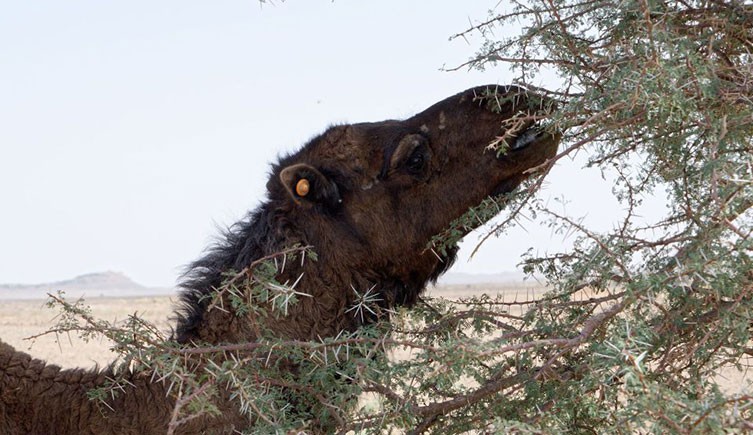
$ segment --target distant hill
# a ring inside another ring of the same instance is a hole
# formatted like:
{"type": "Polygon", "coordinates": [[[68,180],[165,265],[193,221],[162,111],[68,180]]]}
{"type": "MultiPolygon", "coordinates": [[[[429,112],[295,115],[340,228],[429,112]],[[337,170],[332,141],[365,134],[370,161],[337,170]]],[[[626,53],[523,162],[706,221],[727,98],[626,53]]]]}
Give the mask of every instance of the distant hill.
{"type": "Polygon", "coordinates": [[[49,283],[37,284],[0,284],[0,300],[19,299],[41,299],[46,298],[48,293],[55,293],[63,290],[68,298],[87,297],[124,297],[154,295],[166,295],[174,293],[175,289],[167,288],[154,288],[146,287],[135,282],[122,273],[108,271],[106,272],[85,274],[72,279],[49,283]]]}
{"type": "Polygon", "coordinates": [[[447,285],[467,285],[490,284],[512,284],[519,285],[531,282],[531,285],[540,285],[531,280],[524,281],[525,276],[522,272],[513,271],[509,272],[503,272],[491,274],[479,274],[461,273],[449,272],[438,279],[438,286],[447,285]]]}

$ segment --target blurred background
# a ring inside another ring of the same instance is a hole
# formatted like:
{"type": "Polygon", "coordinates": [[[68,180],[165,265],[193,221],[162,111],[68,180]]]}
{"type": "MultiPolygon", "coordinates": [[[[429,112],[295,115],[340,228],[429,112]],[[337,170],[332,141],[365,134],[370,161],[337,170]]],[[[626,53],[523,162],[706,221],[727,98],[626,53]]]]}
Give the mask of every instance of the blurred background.
{"type": "MultiPolygon", "coordinates": [[[[254,0],[217,2],[136,0],[127,2],[37,0],[33,2],[3,2],[0,11],[0,283],[28,284],[57,282],[93,272],[115,271],[110,278],[132,280],[144,287],[173,287],[184,265],[197,258],[219,229],[240,219],[263,200],[269,165],[281,154],[293,151],[331,124],[407,117],[450,95],[478,84],[508,84],[515,76],[504,66],[484,71],[451,70],[472,57],[482,40],[449,37],[485,19],[497,1],[324,1],[261,3],[254,0]]],[[[448,280],[457,282],[477,280],[479,274],[521,276],[516,266],[526,249],[542,252],[567,244],[567,238],[533,222],[527,222],[484,244],[471,262],[468,257],[484,230],[469,235],[448,280]]],[[[584,170],[577,158],[559,162],[539,195],[545,202],[568,196],[568,212],[583,216],[595,228],[611,226],[610,210],[617,206],[606,183],[593,183],[599,172],[584,170]]],[[[557,87],[557,78],[543,75],[539,87],[557,87]]]]}

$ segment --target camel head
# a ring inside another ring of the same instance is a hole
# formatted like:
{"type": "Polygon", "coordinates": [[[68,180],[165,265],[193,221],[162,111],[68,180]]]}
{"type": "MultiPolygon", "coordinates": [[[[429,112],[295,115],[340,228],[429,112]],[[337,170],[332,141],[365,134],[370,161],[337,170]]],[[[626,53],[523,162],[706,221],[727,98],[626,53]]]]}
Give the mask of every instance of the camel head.
{"type": "Polygon", "coordinates": [[[272,201],[279,204],[290,227],[298,230],[304,243],[309,244],[328,262],[335,265],[370,272],[369,280],[398,282],[407,291],[393,290],[389,296],[396,303],[410,304],[428,280],[436,279],[454,260],[454,249],[443,258],[427,248],[432,237],[443,231],[456,219],[488,197],[509,193],[530,175],[530,171],[555,155],[559,136],[544,132],[535,120],[552,107],[552,102],[516,86],[484,86],[467,90],[437,103],[409,119],[335,126],[313,140],[296,153],[285,158],[277,165],[268,185],[272,201]],[[506,149],[499,153],[488,146],[496,141],[506,141],[506,149]]]}
{"type": "Polygon", "coordinates": [[[323,336],[354,327],[360,323],[343,314],[356,297],[370,291],[383,309],[413,305],[428,282],[435,281],[453,262],[457,248],[451,247],[439,255],[429,247],[432,238],[486,198],[511,192],[537,168],[555,155],[560,135],[543,130],[537,122],[552,109],[552,101],[518,86],[482,86],[456,94],[407,119],[333,126],[275,165],[267,183],[268,199],[245,220],[230,228],[224,240],[189,268],[182,298],[187,312],[178,326],[179,337],[190,338],[203,318],[200,296],[219,286],[223,271],[244,269],[254,260],[291,245],[311,246],[320,258],[315,263],[289,267],[278,276],[279,282],[298,283],[296,290],[309,294],[287,319],[275,325],[282,335],[301,338],[323,336]],[[488,149],[493,142],[505,142],[504,152],[488,149]]]}

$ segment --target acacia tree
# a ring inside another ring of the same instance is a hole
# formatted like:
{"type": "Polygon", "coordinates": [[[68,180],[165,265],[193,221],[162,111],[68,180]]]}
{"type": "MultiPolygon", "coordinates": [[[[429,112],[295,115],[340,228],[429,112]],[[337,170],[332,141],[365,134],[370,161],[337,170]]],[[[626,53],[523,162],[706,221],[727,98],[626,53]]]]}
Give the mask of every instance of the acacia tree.
{"type": "MultiPolygon", "coordinates": [[[[313,343],[283,342],[271,336],[247,345],[189,350],[173,347],[142,322],[133,320],[124,331],[92,319],[80,306],[64,304],[68,314],[60,330],[103,331],[117,342],[130,367],[143,367],[181,385],[172,431],[188,413],[212,412],[210,387],[221,384],[233,390],[243,411],[255,417],[257,425],[248,432],[307,430],[310,421],[330,421],[329,431],[379,433],[396,429],[413,433],[460,433],[471,429],[481,433],[704,433],[753,429],[753,398],[744,384],[736,391],[722,390],[717,383],[721,367],[747,369],[753,349],[750,336],[753,307],[753,89],[753,6],[744,2],[715,0],[689,1],[532,0],[514,3],[455,37],[480,34],[485,42],[476,56],[461,67],[484,68],[511,66],[521,84],[535,83],[542,70],[558,73],[562,84],[549,93],[560,105],[546,127],[564,132],[563,147],[551,165],[577,152],[588,155],[588,165],[603,171],[624,211],[611,231],[595,232],[579,220],[535,199],[538,177],[510,198],[492,233],[513,224],[523,215],[542,220],[559,231],[577,235],[573,246],[565,251],[523,258],[526,272],[544,277],[548,291],[525,300],[510,300],[500,296],[482,296],[456,301],[428,297],[416,310],[394,313],[391,322],[313,343]],[[640,217],[642,200],[665,194],[667,215],[651,223],[640,217]],[[301,367],[294,377],[252,356],[272,353],[301,367]],[[286,406],[291,396],[312,405],[297,413],[286,406]],[[521,28],[517,35],[499,39],[495,30],[521,28]]],[[[254,310],[243,301],[279,302],[280,316],[294,299],[271,293],[263,283],[274,281],[275,262],[264,262],[234,276],[219,293],[239,294],[236,310],[254,310]]],[[[496,216],[500,202],[491,198],[433,241],[431,248],[442,250],[461,226],[476,226],[479,218],[496,216]]],[[[93,399],[118,391],[116,379],[110,391],[93,391],[93,399]]],[[[367,300],[353,310],[369,310],[367,300]]]]}
{"type": "Polygon", "coordinates": [[[579,151],[588,155],[588,164],[612,175],[614,194],[625,210],[612,231],[598,233],[582,225],[578,219],[533,201],[524,190],[500,225],[508,225],[520,212],[543,216],[554,228],[579,235],[571,250],[541,257],[529,256],[524,263],[527,270],[545,275],[551,293],[529,302],[522,316],[511,320],[504,308],[518,304],[495,300],[469,301],[472,308],[442,317],[441,321],[472,319],[483,331],[471,340],[460,338],[438,361],[467,361],[460,370],[456,364],[439,371],[477,377],[478,387],[457,388],[449,374],[440,395],[422,404],[401,396],[412,408],[417,428],[456,431],[481,427],[491,431],[552,432],[701,432],[752,428],[749,395],[721,391],[714,377],[722,366],[747,367],[750,350],[750,325],[753,290],[752,243],[753,205],[753,6],[737,1],[607,1],[539,0],[520,2],[455,37],[479,32],[486,41],[477,56],[465,65],[481,69],[498,64],[511,65],[522,84],[533,82],[543,69],[558,73],[564,84],[552,94],[562,102],[551,127],[566,131],[565,145],[555,161],[579,151]],[[642,201],[660,192],[666,194],[667,215],[649,224],[637,214],[642,201]],[[513,38],[496,39],[495,30],[523,27],[513,38]],[[484,336],[484,326],[499,332],[484,336]]]}

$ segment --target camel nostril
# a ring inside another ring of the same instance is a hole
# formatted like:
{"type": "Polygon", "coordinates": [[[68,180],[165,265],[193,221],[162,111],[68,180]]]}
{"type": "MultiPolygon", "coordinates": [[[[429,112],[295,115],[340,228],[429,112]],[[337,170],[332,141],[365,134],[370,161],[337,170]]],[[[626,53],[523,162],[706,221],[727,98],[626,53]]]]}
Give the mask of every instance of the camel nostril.
{"type": "Polygon", "coordinates": [[[542,132],[540,128],[535,126],[528,129],[519,135],[511,145],[511,149],[518,150],[526,147],[535,142],[541,136],[542,132]]]}

